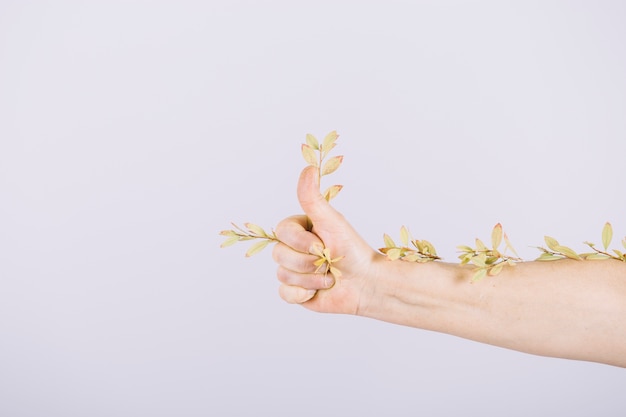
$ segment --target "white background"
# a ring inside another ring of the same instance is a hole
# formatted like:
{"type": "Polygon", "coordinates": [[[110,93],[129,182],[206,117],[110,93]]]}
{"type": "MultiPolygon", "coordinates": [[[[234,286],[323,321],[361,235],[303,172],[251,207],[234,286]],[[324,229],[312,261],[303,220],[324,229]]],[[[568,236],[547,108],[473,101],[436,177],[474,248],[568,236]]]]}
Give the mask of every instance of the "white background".
{"type": "Polygon", "coordinates": [[[546,233],[581,251],[584,239],[599,242],[603,222],[612,221],[617,239],[625,236],[624,143],[626,128],[626,8],[621,1],[554,2],[390,1],[62,1],[3,1],[0,11],[0,416],[349,416],[453,416],[622,416],[626,409],[625,370],[605,365],[538,357],[442,335],[355,317],[316,314],[280,301],[270,250],[245,260],[246,244],[220,250],[218,231],[249,220],[271,229],[282,217],[300,212],[295,196],[296,177],[304,165],[299,148],[307,132],[321,137],[335,128],[341,135],[336,149],[346,160],[332,180],[346,186],[334,203],[373,247],[381,246],[384,231],[395,236],[403,223],[418,237],[431,240],[448,261],[455,261],[455,246],[488,237],[492,226],[499,221],[524,259],[534,259],[546,233]]]}

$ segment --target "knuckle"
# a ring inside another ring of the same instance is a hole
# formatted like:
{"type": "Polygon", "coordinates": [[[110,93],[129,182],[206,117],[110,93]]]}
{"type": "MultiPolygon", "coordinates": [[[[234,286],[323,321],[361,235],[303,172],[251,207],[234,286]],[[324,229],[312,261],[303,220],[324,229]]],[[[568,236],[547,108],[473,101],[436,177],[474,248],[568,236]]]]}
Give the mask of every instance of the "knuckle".
{"type": "Polygon", "coordinates": [[[282,244],[280,242],[275,245],[274,246],[272,250],[272,259],[273,259],[275,263],[280,264],[282,248],[281,247],[282,244]]]}
{"type": "Polygon", "coordinates": [[[296,288],[284,284],[279,287],[279,294],[282,299],[288,303],[293,304],[297,303],[297,294],[293,294],[298,291],[294,291],[296,288]]]}
{"type": "Polygon", "coordinates": [[[297,267],[299,272],[305,273],[309,273],[314,272],[316,268],[314,264],[309,260],[307,256],[300,256],[297,262],[297,267]]]}
{"type": "Polygon", "coordinates": [[[289,284],[291,282],[290,278],[290,274],[288,270],[285,268],[281,266],[277,269],[277,277],[278,281],[285,284],[289,284]]]}
{"type": "Polygon", "coordinates": [[[281,240],[284,240],[283,236],[288,228],[287,223],[288,225],[289,219],[284,219],[278,223],[274,230],[275,235],[281,240]]]}
{"type": "Polygon", "coordinates": [[[275,228],[274,232],[278,238],[282,241],[288,241],[292,234],[303,227],[300,224],[300,216],[295,215],[286,218],[280,221],[275,228]]]}
{"type": "Polygon", "coordinates": [[[282,299],[287,302],[292,304],[296,304],[303,303],[311,299],[315,295],[316,291],[314,290],[307,290],[307,289],[295,286],[291,286],[283,284],[279,288],[279,294],[282,299]]]}

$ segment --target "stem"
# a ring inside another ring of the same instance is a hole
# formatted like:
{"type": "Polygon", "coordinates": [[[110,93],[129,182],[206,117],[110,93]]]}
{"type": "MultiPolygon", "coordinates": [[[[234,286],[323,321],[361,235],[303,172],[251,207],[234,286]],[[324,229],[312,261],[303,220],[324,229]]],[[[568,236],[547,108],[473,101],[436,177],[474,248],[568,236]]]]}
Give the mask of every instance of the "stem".
{"type": "Polygon", "coordinates": [[[593,246],[588,245],[593,249],[593,250],[600,254],[602,254],[608,256],[609,258],[618,260],[622,261],[622,259],[616,256],[606,252],[598,249],[593,246]]]}
{"type": "Polygon", "coordinates": [[[319,149],[319,157],[318,170],[319,182],[321,188],[322,167],[323,157],[323,146],[324,145],[320,144],[319,149]]]}
{"type": "MultiPolygon", "coordinates": [[[[523,262],[523,259],[516,257],[503,254],[498,251],[499,256],[497,257],[503,260],[502,261],[494,264],[492,265],[497,265],[497,264],[505,261],[510,260],[518,262],[523,262]]],[[[491,256],[495,256],[493,252],[495,252],[492,250],[487,249],[489,250],[476,251],[475,249],[472,253],[472,256],[477,256],[481,254],[486,254],[487,257],[491,256]]]]}

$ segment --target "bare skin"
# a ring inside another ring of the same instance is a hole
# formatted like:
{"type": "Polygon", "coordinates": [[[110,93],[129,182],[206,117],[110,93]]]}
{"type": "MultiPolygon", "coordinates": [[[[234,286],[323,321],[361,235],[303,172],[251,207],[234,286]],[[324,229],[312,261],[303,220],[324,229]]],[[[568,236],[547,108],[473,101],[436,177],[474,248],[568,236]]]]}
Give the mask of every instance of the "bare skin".
{"type": "Polygon", "coordinates": [[[302,172],[298,185],[298,198],[305,215],[293,216],[281,221],[275,232],[282,242],[274,246],[273,257],[279,265],[277,275],[281,285],[279,289],[280,296],[289,303],[298,303],[311,310],[319,312],[359,315],[392,323],[451,334],[480,342],[539,355],[598,362],[626,368],[626,263],[617,261],[582,261],[526,262],[504,270],[496,277],[489,277],[477,283],[470,283],[472,267],[440,262],[421,264],[399,261],[389,261],[366,243],[339,212],[329,205],[319,193],[319,179],[316,169],[309,167],[302,172]],[[330,275],[315,273],[313,245],[322,245],[330,249],[333,257],[346,256],[336,264],[343,274],[337,281],[330,275]]]}

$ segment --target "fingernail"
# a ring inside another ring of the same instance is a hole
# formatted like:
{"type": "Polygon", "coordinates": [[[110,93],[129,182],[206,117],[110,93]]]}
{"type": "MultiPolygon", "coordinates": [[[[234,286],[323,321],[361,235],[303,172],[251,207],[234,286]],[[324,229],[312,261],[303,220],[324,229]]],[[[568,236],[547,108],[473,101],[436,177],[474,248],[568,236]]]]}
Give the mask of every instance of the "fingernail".
{"type": "Polygon", "coordinates": [[[306,293],[304,300],[301,301],[301,303],[308,301],[314,297],[317,291],[318,290],[307,290],[306,293]]]}

